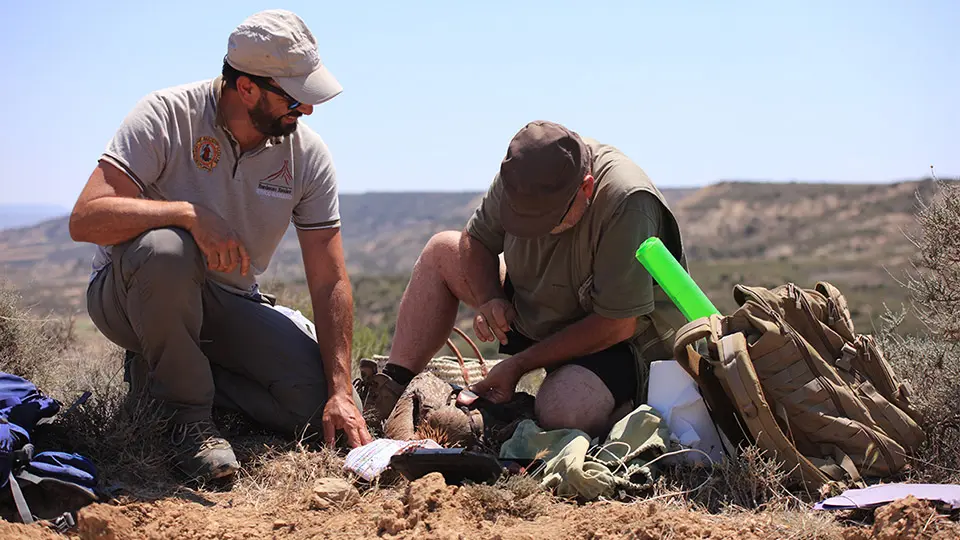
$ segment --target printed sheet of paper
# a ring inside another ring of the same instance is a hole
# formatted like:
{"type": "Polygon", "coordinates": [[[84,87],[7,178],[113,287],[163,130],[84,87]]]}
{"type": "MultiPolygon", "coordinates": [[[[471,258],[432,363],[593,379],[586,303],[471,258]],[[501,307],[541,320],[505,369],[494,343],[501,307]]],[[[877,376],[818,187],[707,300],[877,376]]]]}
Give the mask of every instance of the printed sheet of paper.
{"type": "Polygon", "coordinates": [[[438,449],[442,447],[431,439],[409,440],[378,439],[368,444],[351,450],[346,457],[344,467],[367,481],[371,481],[382,473],[389,465],[391,457],[405,450],[416,447],[432,449],[438,449]]]}

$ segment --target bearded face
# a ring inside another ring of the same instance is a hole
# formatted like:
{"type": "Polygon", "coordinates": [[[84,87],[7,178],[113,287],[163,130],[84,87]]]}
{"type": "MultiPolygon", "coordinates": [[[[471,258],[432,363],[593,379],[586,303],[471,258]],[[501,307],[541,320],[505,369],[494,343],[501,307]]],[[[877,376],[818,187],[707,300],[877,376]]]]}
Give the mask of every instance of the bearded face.
{"type": "Polygon", "coordinates": [[[270,112],[270,105],[267,100],[266,92],[263,92],[254,107],[248,111],[252,122],[255,128],[268,137],[279,137],[291,134],[297,129],[298,123],[297,119],[303,114],[297,110],[290,110],[279,115],[270,112]]]}

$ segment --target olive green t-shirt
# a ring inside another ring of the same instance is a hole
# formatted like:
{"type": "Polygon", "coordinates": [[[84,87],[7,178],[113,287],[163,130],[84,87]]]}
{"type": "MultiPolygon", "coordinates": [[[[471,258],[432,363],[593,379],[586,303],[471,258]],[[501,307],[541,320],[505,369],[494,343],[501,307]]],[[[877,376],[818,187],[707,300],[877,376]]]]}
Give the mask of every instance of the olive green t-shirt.
{"type": "Polygon", "coordinates": [[[650,361],[659,359],[672,350],[674,333],[686,320],[634,255],[641,242],[652,236],[658,236],[685,267],[679,228],[664,198],[642,169],[616,148],[590,139],[584,139],[594,153],[593,173],[596,183],[595,194],[582,219],[572,228],[562,233],[533,239],[518,238],[505,233],[498,219],[502,185],[498,174],[466,227],[467,233],[476,238],[494,254],[503,253],[509,279],[515,290],[513,301],[517,314],[514,328],[529,338],[540,341],[593,313],[610,318],[637,317],[638,323],[633,342],[635,354],[650,361]]]}

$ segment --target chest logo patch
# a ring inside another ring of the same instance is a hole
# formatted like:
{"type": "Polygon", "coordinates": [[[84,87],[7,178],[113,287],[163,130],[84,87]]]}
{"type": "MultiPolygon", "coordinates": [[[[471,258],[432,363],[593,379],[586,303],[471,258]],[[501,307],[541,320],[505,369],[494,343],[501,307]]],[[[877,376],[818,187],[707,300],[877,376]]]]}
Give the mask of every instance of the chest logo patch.
{"type": "Polygon", "coordinates": [[[288,160],[284,160],[282,167],[274,173],[259,181],[257,190],[256,191],[259,195],[264,196],[285,199],[292,199],[292,191],[293,177],[290,169],[288,160]]]}
{"type": "Polygon", "coordinates": [[[204,136],[198,138],[193,147],[193,158],[197,167],[204,170],[209,171],[216,167],[221,155],[221,148],[219,143],[215,138],[204,136]]]}

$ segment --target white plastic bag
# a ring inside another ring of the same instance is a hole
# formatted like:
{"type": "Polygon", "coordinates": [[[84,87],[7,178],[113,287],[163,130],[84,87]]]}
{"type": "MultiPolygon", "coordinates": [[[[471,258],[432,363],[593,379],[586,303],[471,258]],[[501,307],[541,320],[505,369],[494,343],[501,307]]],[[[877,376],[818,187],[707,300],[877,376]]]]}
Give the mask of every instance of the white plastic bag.
{"type": "MultiPolygon", "coordinates": [[[[708,454],[715,463],[719,463],[724,455],[720,436],[711,418],[694,379],[674,360],[651,362],[648,392],[648,404],[659,412],[667,424],[673,437],[685,448],[693,448],[708,454]]],[[[704,456],[696,452],[685,452],[676,457],[683,460],[702,463],[707,461],[704,456]]]]}

